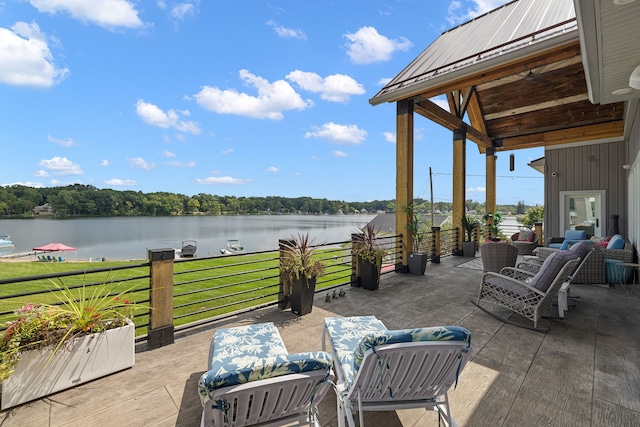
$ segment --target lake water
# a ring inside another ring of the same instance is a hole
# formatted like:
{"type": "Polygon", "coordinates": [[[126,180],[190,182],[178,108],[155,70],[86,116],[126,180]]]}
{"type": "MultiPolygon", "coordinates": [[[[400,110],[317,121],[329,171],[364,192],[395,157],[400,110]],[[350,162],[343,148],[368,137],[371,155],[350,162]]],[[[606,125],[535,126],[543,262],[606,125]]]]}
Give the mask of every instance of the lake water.
{"type": "Polygon", "coordinates": [[[311,237],[315,237],[318,243],[347,241],[358,228],[371,220],[375,215],[249,215],[245,216],[211,216],[87,218],[61,220],[41,218],[34,219],[0,220],[0,234],[9,234],[15,245],[13,249],[3,249],[0,255],[30,251],[34,247],[41,246],[53,242],[59,242],[78,249],[74,252],[59,253],[64,258],[82,260],[87,260],[91,257],[103,257],[110,260],[147,259],[147,249],[175,248],[180,249],[184,240],[197,240],[197,257],[220,255],[220,248],[225,248],[227,240],[238,239],[247,252],[278,249],[278,239],[286,239],[299,233],[309,232],[311,237]]]}

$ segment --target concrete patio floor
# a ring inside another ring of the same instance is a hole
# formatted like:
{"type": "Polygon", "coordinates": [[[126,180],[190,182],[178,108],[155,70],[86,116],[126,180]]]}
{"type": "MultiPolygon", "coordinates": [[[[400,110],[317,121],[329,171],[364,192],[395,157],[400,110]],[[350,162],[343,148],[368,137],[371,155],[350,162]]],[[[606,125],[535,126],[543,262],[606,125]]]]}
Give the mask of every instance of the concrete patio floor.
{"type": "MultiPolygon", "coordinates": [[[[151,351],[139,347],[133,368],[10,410],[0,413],[0,426],[199,426],[201,407],[195,386],[207,363],[208,346],[215,328],[271,321],[278,327],[289,352],[320,350],[323,317],[375,315],[390,329],[440,325],[461,325],[472,331],[473,358],[460,376],[458,387],[449,393],[452,413],[459,426],[640,426],[640,288],[633,293],[625,287],[572,286],[572,295],[580,295],[563,320],[543,320],[542,326],[551,325],[551,331],[545,334],[505,324],[478,310],[469,300],[476,298],[482,271],[455,266],[468,259],[447,256],[440,264],[429,264],[425,277],[391,273],[383,276],[379,290],[374,292],[347,287],[345,296],[325,303],[326,292],[317,294],[312,314],[300,317],[274,307],[260,310],[177,335],[175,344],[151,351]]],[[[415,409],[380,413],[365,413],[365,424],[371,427],[438,426],[437,418],[433,412],[415,409]]],[[[320,419],[323,426],[337,426],[335,396],[330,392],[320,405],[320,419]]],[[[511,319],[529,324],[525,319],[515,316],[511,319]]]]}

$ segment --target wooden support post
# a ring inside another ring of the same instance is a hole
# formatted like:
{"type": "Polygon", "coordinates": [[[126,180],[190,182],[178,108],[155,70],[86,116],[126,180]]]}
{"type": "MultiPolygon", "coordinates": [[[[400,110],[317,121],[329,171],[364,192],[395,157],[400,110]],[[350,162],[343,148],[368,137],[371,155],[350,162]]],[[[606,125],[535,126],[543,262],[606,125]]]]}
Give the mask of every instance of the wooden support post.
{"type": "MultiPolygon", "coordinates": [[[[352,250],[352,254],[351,259],[352,263],[351,270],[351,276],[350,283],[351,287],[362,287],[361,279],[360,278],[359,265],[357,261],[357,257],[352,250]]],[[[351,233],[351,243],[353,248],[356,242],[361,241],[364,235],[361,233],[351,233]]]]}
{"type": "Polygon", "coordinates": [[[485,206],[486,210],[486,213],[492,213],[496,212],[496,193],[497,189],[496,182],[496,163],[495,148],[490,148],[486,150],[486,202],[485,206]]]}
{"type": "Polygon", "coordinates": [[[432,263],[440,263],[441,251],[441,234],[439,226],[432,226],[431,229],[433,233],[432,255],[431,260],[432,263]]]}
{"type": "MultiPolygon", "coordinates": [[[[408,222],[407,216],[404,209],[413,202],[413,181],[414,143],[413,139],[414,119],[414,101],[410,99],[397,102],[396,131],[396,213],[395,217],[396,227],[396,235],[407,235],[406,227],[408,222]]],[[[402,243],[402,261],[401,272],[408,273],[408,254],[414,251],[412,238],[404,238],[402,242],[397,238],[397,247],[402,243]]]]}
{"type": "MultiPolygon", "coordinates": [[[[465,191],[466,181],[466,129],[462,128],[454,130],[453,135],[453,219],[454,227],[460,229],[461,225],[461,220],[466,211],[465,207],[466,195],[465,191]]],[[[462,244],[464,237],[464,232],[457,233],[456,246],[456,252],[462,252],[462,244]]]]}
{"type": "MultiPolygon", "coordinates": [[[[292,294],[291,283],[283,281],[282,275],[280,275],[279,282],[278,305],[279,308],[284,310],[290,308],[290,295],[292,294]]],[[[290,245],[294,242],[290,239],[279,239],[279,253],[280,263],[286,256],[290,256],[285,249],[285,245],[288,244],[290,245]]]]}
{"type": "Polygon", "coordinates": [[[173,307],[174,269],[175,249],[157,249],[148,251],[148,256],[151,263],[150,274],[150,282],[151,286],[150,295],[150,314],[147,345],[150,350],[174,343],[173,307]]]}
{"type": "Polygon", "coordinates": [[[538,244],[539,246],[543,246],[544,243],[543,238],[543,233],[542,222],[538,222],[534,223],[534,229],[536,234],[538,238],[538,244]]]}

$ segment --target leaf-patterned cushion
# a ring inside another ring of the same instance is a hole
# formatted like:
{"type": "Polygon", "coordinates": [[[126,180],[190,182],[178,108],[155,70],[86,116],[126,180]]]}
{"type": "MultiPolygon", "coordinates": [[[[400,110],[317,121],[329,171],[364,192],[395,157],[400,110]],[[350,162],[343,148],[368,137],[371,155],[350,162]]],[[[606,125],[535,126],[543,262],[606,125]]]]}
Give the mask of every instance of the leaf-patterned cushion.
{"type": "Polygon", "coordinates": [[[265,323],[234,328],[219,329],[215,333],[212,344],[213,345],[211,369],[202,375],[198,384],[198,391],[203,404],[213,390],[224,387],[241,384],[262,379],[272,378],[293,373],[297,373],[320,369],[329,369],[332,364],[331,356],[325,352],[312,352],[292,354],[288,354],[277,329],[272,323],[265,323]]]}
{"type": "Polygon", "coordinates": [[[471,334],[467,329],[456,326],[439,326],[431,327],[388,331],[384,333],[372,334],[368,334],[363,338],[354,351],[354,372],[360,368],[364,355],[368,350],[380,345],[408,342],[437,341],[465,341],[470,347],[471,334]]]}
{"type": "Polygon", "coordinates": [[[359,316],[355,317],[346,317],[324,318],[325,328],[334,350],[338,359],[337,361],[342,372],[345,382],[349,383],[353,380],[354,374],[354,351],[364,336],[371,333],[384,333],[388,330],[383,323],[374,316],[359,316]]]}

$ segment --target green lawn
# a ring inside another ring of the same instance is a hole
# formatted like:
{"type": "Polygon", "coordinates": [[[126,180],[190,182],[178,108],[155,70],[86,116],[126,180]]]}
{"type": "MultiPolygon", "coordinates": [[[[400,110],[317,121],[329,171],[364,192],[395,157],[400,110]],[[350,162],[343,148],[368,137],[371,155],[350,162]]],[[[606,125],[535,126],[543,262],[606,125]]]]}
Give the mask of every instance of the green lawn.
{"type": "MultiPolygon", "coordinates": [[[[276,302],[279,289],[278,251],[269,253],[214,257],[209,259],[197,259],[174,263],[174,325],[176,326],[264,304],[276,302]]],[[[43,279],[0,285],[0,322],[4,322],[14,317],[13,312],[27,303],[53,303],[58,301],[52,291],[56,290],[55,282],[73,288],[89,284],[98,286],[106,283],[114,294],[128,290],[129,299],[145,307],[149,307],[149,267],[145,266],[97,273],[89,272],[97,268],[114,268],[129,265],[142,265],[145,261],[114,261],[97,263],[79,262],[45,263],[41,262],[0,262],[0,279],[18,278],[74,271],[84,272],[80,275],[50,279],[43,279]]],[[[348,282],[350,275],[350,251],[342,249],[323,249],[320,256],[326,264],[326,275],[318,279],[317,290],[348,282]]],[[[148,310],[143,310],[134,319],[137,326],[148,324],[148,310]]],[[[138,334],[147,333],[146,328],[139,327],[138,334]]]]}

